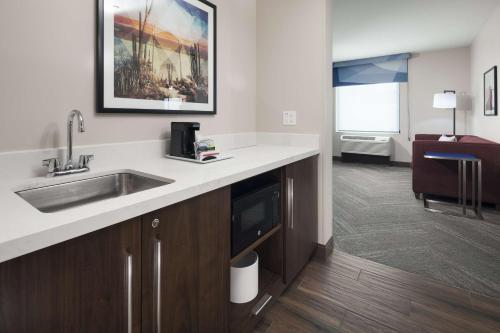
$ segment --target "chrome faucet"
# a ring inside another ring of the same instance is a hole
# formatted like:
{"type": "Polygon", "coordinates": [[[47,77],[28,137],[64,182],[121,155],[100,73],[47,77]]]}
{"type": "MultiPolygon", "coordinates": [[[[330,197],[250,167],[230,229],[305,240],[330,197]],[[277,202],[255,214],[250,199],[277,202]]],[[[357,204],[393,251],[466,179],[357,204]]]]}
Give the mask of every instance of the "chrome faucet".
{"type": "Polygon", "coordinates": [[[60,161],[56,158],[44,159],[42,165],[48,168],[48,172],[47,176],[50,177],[61,176],[89,171],[89,162],[93,159],[94,155],[81,155],[79,158],[79,162],[77,166],[74,165],[73,160],[73,124],[75,116],[77,117],[78,125],[78,132],[85,132],[84,120],[81,112],[77,110],[72,110],[69,114],[67,120],[67,160],[63,167],[60,166],[60,161]]]}
{"type": "Polygon", "coordinates": [[[78,123],[78,131],[81,133],[85,132],[84,120],[81,112],[77,110],[73,110],[68,114],[67,125],[67,161],[64,167],[65,170],[69,170],[74,168],[72,159],[73,157],[73,137],[72,139],[73,133],[73,122],[76,115],[78,123]]]}

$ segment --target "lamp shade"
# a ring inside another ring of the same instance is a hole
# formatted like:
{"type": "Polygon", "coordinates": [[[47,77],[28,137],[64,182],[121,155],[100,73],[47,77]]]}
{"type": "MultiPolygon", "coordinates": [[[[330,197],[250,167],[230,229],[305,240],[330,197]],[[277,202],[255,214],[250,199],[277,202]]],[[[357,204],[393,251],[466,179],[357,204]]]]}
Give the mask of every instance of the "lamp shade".
{"type": "Polygon", "coordinates": [[[439,109],[452,109],[456,108],[457,102],[456,94],[454,93],[441,93],[437,94],[434,94],[434,96],[433,107],[439,109]]]}

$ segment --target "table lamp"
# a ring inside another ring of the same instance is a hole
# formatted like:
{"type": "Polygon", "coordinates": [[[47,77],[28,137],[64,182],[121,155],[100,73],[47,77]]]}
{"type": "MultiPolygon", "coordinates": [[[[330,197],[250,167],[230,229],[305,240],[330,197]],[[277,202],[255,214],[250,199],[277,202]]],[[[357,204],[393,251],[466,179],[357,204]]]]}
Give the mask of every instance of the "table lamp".
{"type": "Polygon", "coordinates": [[[455,91],[449,91],[447,90],[443,92],[445,93],[434,94],[434,96],[433,107],[437,109],[453,109],[453,135],[457,134],[456,133],[456,112],[457,100],[455,91]]]}

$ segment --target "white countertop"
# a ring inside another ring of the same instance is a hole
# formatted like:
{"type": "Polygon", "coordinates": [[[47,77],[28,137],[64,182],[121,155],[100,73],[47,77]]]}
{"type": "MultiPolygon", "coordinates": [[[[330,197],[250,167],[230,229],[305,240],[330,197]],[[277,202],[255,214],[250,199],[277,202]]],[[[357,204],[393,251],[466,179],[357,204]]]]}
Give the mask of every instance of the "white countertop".
{"type": "Polygon", "coordinates": [[[144,214],[193,197],[305,158],[319,154],[318,149],[302,147],[262,145],[228,151],[224,154],[233,155],[233,159],[203,165],[157,157],[126,163],[112,163],[104,167],[92,168],[91,172],[77,175],[49,179],[41,177],[21,180],[17,179],[1,181],[0,187],[0,262],[8,260],[49,246],[144,214]],[[14,193],[18,190],[88,178],[111,173],[123,170],[131,170],[176,180],[171,184],[125,196],[102,201],[54,213],[42,213],[14,193]]]}

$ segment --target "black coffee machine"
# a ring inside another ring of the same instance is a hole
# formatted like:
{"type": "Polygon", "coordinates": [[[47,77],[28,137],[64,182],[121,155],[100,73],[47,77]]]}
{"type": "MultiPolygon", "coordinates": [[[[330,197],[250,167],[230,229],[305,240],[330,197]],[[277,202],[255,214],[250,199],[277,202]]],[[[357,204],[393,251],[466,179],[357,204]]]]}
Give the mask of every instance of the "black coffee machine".
{"type": "Polygon", "coordinates": [[[195,137],[195,131],[200,130],[200,123],[194,122],[171,122],[171,136],[170,151],[170,155],[184,158],[195,159],[195,153],[194,144],[196,140],[195,137]]]}

